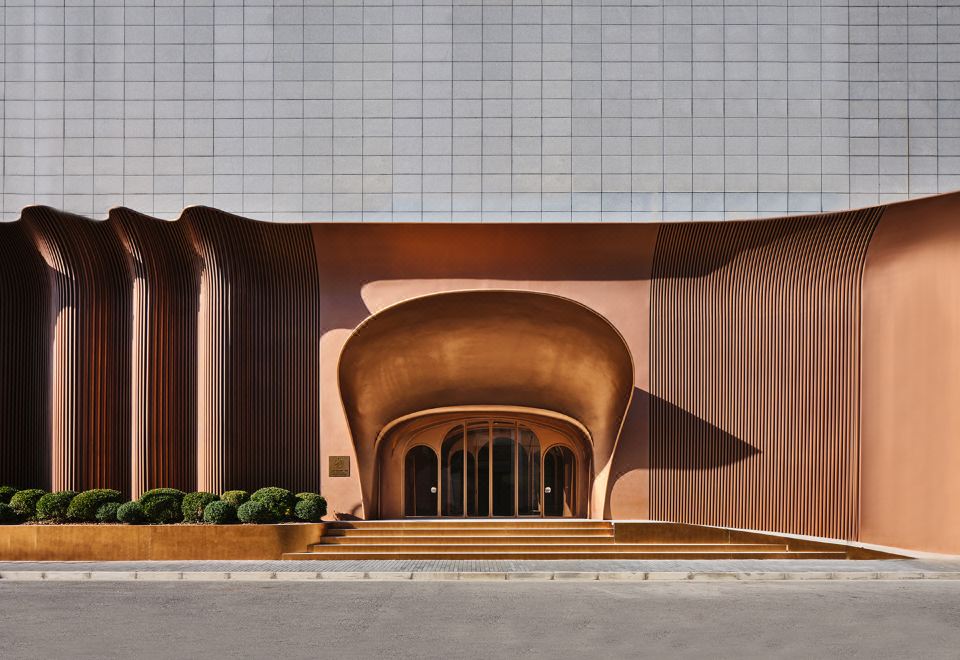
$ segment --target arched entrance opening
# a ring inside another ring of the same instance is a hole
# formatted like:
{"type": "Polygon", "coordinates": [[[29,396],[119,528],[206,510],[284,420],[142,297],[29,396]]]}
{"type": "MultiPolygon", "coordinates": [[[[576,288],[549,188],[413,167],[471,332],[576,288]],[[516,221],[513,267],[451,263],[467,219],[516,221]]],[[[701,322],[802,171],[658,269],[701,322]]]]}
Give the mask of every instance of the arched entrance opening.
{"type": "Polygon", "coordinates": [[[589,441],[583,430],[561,416],[550,417],[532,412],[487,410],[425,414],[400,424],[385,434],[380,445],[380,509],[384,517],[508,518],[557,517],[588,517],[589,468],[592,454],[589,441]]]}

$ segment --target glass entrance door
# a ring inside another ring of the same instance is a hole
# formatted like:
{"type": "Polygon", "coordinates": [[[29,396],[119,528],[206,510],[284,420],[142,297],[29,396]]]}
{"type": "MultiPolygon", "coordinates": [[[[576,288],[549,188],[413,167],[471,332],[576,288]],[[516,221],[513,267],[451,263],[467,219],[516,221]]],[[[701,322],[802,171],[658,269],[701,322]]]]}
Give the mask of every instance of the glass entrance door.
{"type": "Polygon", "coordinates": [[[499,422],[481,421],[457,425],[447,432],[441,444],[440,496],[442,516],[455,517],[489,517],[542,516],[541,461],[540,441],[531,429],[516,422],[499,422]]]}
{"type": "Polygon", "coordinates": [[[575,457],[569,448],[561,446],[553,446],[545,453],[543,462],[544,480],[544,516],[572,516],[575,509],[575,457]]]}
{"type": "Polygon", "coordinates": [[[408,451],[405,460],[405,480],[404,485],[405,515],[412,516],[435,517],[438,513],[438,492],[437,483],[438,465],[436,453],[429,447],[419,444],[408,451]]]}

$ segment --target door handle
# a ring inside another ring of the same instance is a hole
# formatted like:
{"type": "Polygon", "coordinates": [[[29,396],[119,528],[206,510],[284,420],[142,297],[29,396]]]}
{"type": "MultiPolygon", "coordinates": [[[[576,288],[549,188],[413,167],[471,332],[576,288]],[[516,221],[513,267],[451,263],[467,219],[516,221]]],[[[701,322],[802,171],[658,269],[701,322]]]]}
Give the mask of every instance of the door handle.
{"type": "Polygon", "coordinates": [[[436,494],[437,492],[437,488],[436,486],[432,486],[430,490],[430,491],[432,494],[436,494]]]}
{"type": "Polygon", "coordinates": [[[550,494],[552,491],[551,487],[548,486],[544,488],[544,493],[546,494],[550,494]]]}

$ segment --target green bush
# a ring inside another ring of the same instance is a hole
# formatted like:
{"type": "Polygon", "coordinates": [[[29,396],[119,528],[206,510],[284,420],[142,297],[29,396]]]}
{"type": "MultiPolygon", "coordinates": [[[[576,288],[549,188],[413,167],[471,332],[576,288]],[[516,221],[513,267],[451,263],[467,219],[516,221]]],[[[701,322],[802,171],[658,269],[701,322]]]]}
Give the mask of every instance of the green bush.
{"type": "Polygon", "coordinates": [[[299,500],[295,507],[295,512],[297,519],[306,522],[319,522],[326,513],[326,502],[324,498],[320,497],[314,497],[299,500]]]}
{"type": "Polygon", "coordinates": [[[170,488],[156,488],[148,491],[141,495],[139,502],[147,519],[154,523],[175,523],[183,520],[182,501],[186,494],[181,490],[170,488]]]}
{"type": "Polygon", "coordinates": [[[14,524],[20,521],[16,513],[10,505],[0,502],[0,525],[14,524]]]}
{"type": "Polygon", "coordinates": [[[146,521],[146,517],[144,513],[143,508],[139,502],[135,501],[131,501],[120,505],[117,510],[116,515],[118,521],[127,524],[141,524],[146,521]]]}
{"type": "Polygon", "coordinates": [[[200,522],[203,518],[205,508],[212,502],[219,500],[218,496],[212,493],[202,491],[190,493],[184,496],[181,507],[184,522],[193,523],[200,522]]]}
{"type": "Polygon", "coordinates": [[[277,522],[277,518],[269,506],[262,502],[251,499],[239,507],[237,511],[238,517],[242,523],[268,524],[277,522]]]}
{"type": "Polygon", "coordinates": [[[9,504],[11,498],[18,490],[17,488],[10,486],[0,486],[0,503],[9,504]]]}
{"type": "Polygon", "coordinates": [[[67,518],[68,508],[71,502],[78,493],[68,490],[66,491],[54,492],[43,495],[38,501],[36,507],[36,518],[39,520],[47,520],[57,522],[64,522],[67,518]]]}
{"type": "Polygon", "coordinates": [[[229,490],[220,495],[220,500],[231,504],[235,507],[238,507],[250,499],[250,495],[247,491],[241,490],[229,490]]]}
{"type": "Polygon", "coordinates": [[[9,505],[21,519],[31,519],[35,517],[37,503],[46,492],[40,489],[27,489],[16,492],[11,498],[9,505]]]}
{"type": "Polygon", "coordinates": [[[203,522],[211,524],[231,524],[237,522],[237,508],[230,503],[222,500],[216,500],[208,504],[205,508],[203,514],[203,522]]]}
{"type": "Polygon", "coordinates": [[[92,522],[96,521],[97,512],[102,505],[108,502],[122,502],[123,498],[120,492],[112,489],[92,489],[80,493],[74,497],[69,506],[67,513],[68,520],[82,522],[92,522]]]}
{"type": "Polygon", "coordinates": [[[251,496],[251,501],[259,502],[265,505],[270,511],[275,521],[282,521],[293,517],[293,510],[296,504],[296,499],[291,491],[283,488],[275,487],[265,487],[254,492],[251,496]]]}
{"type": "Polygon", "coordinates": [[[121,504],[118,502],[106,502],[99,507],[96,514],[96,520],[101,523],[114,523],[118,521],[117,514],[121,504]]]}
{"type": "Polygon", "coordinates": [[[149,499],[146,504],[141,504],[146,518],[152,523],[164,524],[177,523],[183,521],[182,501],[174,496],[168,495],[161,495],[149,499]]]}

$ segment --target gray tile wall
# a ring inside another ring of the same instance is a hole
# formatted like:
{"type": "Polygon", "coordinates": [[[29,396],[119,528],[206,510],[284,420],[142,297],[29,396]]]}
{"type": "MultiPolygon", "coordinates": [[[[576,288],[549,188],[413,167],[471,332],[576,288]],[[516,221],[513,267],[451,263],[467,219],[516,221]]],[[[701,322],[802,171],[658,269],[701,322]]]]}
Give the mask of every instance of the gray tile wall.
{"type": "Polygon", "coordinates": [[[99,217],[118,204],[170,218],[186,205],[207,204],[252,217],[277,220],[582,221],[727,218],[848,208],[960,188],[960,2],[949,0],[400,0],[276,0],[6,0],[0,12],[3,27],[0,125],[2,218],[12,220],[24,205],[41,203],[99,217]]]}

